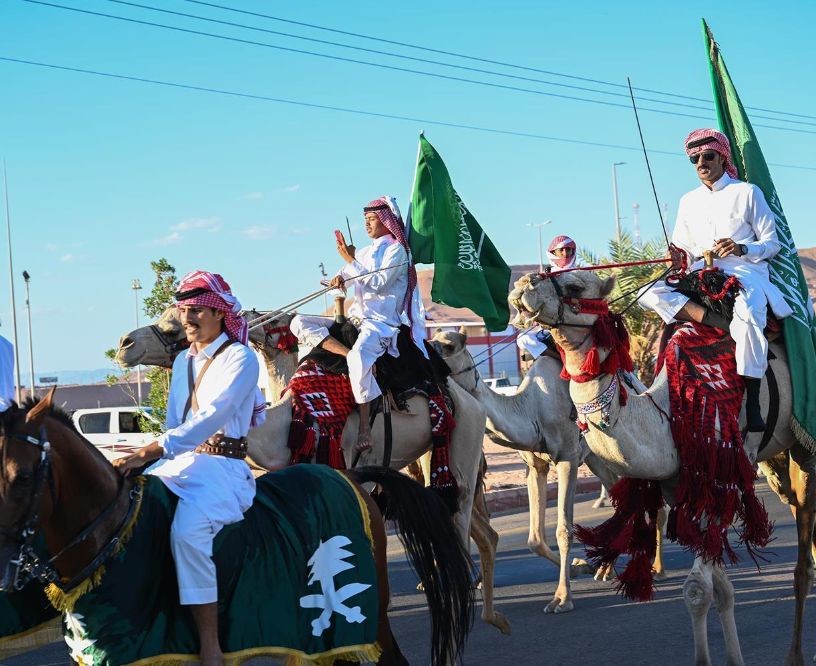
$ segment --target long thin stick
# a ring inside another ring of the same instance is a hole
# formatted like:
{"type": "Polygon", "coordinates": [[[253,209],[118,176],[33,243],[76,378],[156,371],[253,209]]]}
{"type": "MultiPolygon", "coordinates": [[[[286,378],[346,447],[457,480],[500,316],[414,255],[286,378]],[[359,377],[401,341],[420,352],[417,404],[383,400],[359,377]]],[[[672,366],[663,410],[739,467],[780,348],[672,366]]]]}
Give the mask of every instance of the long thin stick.
{"type": "MultiPolygon", "coordinates": [[[[5,201],[6,223],[8,246],[8,258],[11,304],[13,341],[15,360],[16,394],[16,400],[18,404],[21,403],[21,381],[17,327],[16,306],[14,284],[14,279],[12,257],[12,246],[7,177],[5,159],[3,162],[3,170],[5,201]]],[[[35,381],[32,377],[32,386],[35,381]]]]}
{"type": "Polygon", "coordinates": [[[665,239],[668,247],[671,244],[668,235],[662,213],[652,173],[646,148],[633,92],[630,79],[627,76],[627,82],[639,133],[640,139],[655,200],[665,239]]]}
{"type": "MultiPolygon", "coordinates": [[[[253,330],[274,319],[280,315],[288,312],[336,288],[334,287],[326,287],[290,303],[278,309],[269,312],[249,322],[249,330],[253,330]]],[[[382,268],[362,273],[344,280],[344,282],[348,282],[377,273],[392,269],[398,268],[409,264],[409,262],[403,262],[396,265],[382,268]]]]}
{"type": "Polygon", "coordinates": [[[353,246],[353,240],[352,233],[350,227],[348,216],[346,216],[347,229],[349,234],[349,244],[353,246]]]}

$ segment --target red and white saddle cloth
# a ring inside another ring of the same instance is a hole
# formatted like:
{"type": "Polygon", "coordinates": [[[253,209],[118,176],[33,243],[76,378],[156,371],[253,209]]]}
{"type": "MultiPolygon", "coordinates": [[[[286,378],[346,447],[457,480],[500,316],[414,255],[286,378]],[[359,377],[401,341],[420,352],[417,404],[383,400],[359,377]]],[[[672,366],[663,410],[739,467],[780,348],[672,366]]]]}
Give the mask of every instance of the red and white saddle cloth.
{"type": "MultiPolygon", "coordinates": [[[[669,342],[664,357],[668,375],[672,433],[680,460],[680,471],[666,534],[697,556],[719,564],[727,557],[733,564],[738,558],[729,540],[729,529],[737,523],[738,540],[756,563],[757,550],[767,545],[772,529],[765,507],[756,497],[754,489],[755,471],[743,449],[743,438],[738,422],[743,396],[743,379],[737,374],[733,339],[719,330],[700,324],[689,323],[679,326],[669,342]]],[[[596,564],[611,564],[621,555],[630,555],[630,561],[618,578],[618,590],[627,597],[637,600],[651,600],[654,592],[651,564],[656,550],[656,515],[663,501],[659,482],[624,478],[609,491],[616,511],[609,520],[595,528],[576,527],[576,536],[587,548],[588,557],[596,564]]]]}
{"type": "MultiPolygon", "coordinates": [[[[314,462],[328,465],[335,469],[346,469],[345,461],[342,450],[342,433],[349,416],[356,406],[349,380],[346,375],[326,372],[318,363],[306,359],[293,376],[287,388],[293,394],[293,415],[288,442],[291,451],[290,464],[314,462]]],[[[449,446],[452,432],[456,424],[455,419],[439,387],[434,382],[426,381],[411,390],[412,394],[423,395],[428,401],[432,444],[431,487],[452,501],[458,496],[458,487],[449,466],[449,446]]]]}

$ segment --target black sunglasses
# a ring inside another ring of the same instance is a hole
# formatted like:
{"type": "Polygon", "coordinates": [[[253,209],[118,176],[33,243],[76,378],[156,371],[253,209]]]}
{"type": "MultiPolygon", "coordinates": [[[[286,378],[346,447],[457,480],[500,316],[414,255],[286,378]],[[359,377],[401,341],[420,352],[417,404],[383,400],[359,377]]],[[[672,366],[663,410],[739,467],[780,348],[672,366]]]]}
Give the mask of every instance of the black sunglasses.
{"type": "Polygon", "coordinates": [[[715,151],[704,151],[688,157],[692,164],[698,164],[699,159],[702,155],[703,160],[708,162],[713,161],[718,153],[715,151]]]}

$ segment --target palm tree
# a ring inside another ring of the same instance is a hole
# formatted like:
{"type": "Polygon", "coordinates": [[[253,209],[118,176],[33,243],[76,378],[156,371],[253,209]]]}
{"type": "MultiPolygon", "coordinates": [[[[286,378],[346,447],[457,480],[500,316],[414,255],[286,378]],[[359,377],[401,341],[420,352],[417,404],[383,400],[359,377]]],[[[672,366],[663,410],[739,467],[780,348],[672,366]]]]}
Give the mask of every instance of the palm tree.
{"type": "MultiPolygon", "coordinates": [[[[639,289],[649,284],[660,276],[667,268],[666,264],[648,264],[598,272],[604,276],[615,274],[617,279],[615,287],[609,299],[612,309],[623,313],[626,326],[630,334],[632,358],[641,380],[648,385],[652,383],[657,353],[657,346],[663,323],[659,316],[651,310],[645,310],[635,303],[639,289]]],[[[581,251],[581,258],[588,265],[595,265],[644,261],[660,259],[666,257],[663,241],[652,240],[642,245],[636,244],[628,233],[622,232],[619,240],[613,238],[608,243],[609,256],[597,256],[585,250],[581,251]]]]}

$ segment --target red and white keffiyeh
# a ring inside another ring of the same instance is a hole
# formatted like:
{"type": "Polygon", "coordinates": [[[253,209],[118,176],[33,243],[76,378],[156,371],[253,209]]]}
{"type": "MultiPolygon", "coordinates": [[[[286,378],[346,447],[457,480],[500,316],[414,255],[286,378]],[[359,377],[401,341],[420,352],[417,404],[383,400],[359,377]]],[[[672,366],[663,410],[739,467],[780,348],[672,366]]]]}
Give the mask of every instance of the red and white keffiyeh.
{"type": "Polygon", "coordinates": [[[568,236],[564,235],[559,235],[552,240],[548,248],[548,257],[550,265],[556,268],[563,269],[571,268],[575,265],[577,258],[577,247],[575,241],[568,236]],[[557,250],[564,248],[570,248],[574,251],[571,256],[561,257],[553,253],[557,250]]]}
{"type": "Polygon", "coordinates": [[[248,325],[246,320],[241,314],[241,304],[232,293],[228,283],[219,274],[202,271],[192,271],[184,276],[179,283],[175,297],[178,303],[210,307],[225,313],[224,323],[228,337],[245,345],[248,345],[248,325]]]}
{"type": "Polygon", "coordinates": [[[738,173],[733,161],[730,144],[728,138],[722,133],[714,129],[706,128],[702,128],[693,131],[686,138],[684,142],[684,147],[688,156],[692,156],[697,154],[706,150],[713,150],[721,155],[725,158],[724,169],[732,178],[738,178],[738,173]]]}
{"type": "Polygon", "coordinates": [[[417,274],[411,258],[410,248],[405,233],[405,227],[394,197],[385,195],[372,201],[364,207],[364,213],[373,212],[380,221],[405,249],[409,259],[407,290],[403,302],[403,307],[408,316],[412,321],[411,302],[412,295],[417,285],[417,274]]]}
{"type": "MultiPolygon", "coordinates": [[[[220,274],[197,270],[189,273],[182,277],[178,285],[175,297],[177,304],[196,305],[213,308],[225,313],[224,324],[228,338],[248,347],[248,324],[245,318],[241,315],[242,307],[237,298],[233,295],[229,285],[220,274]]],[[[253,410],[251,421],[251,427],[257,427],[265,421],[266,402],[259,388],[256,388],[253,410]]]]}

